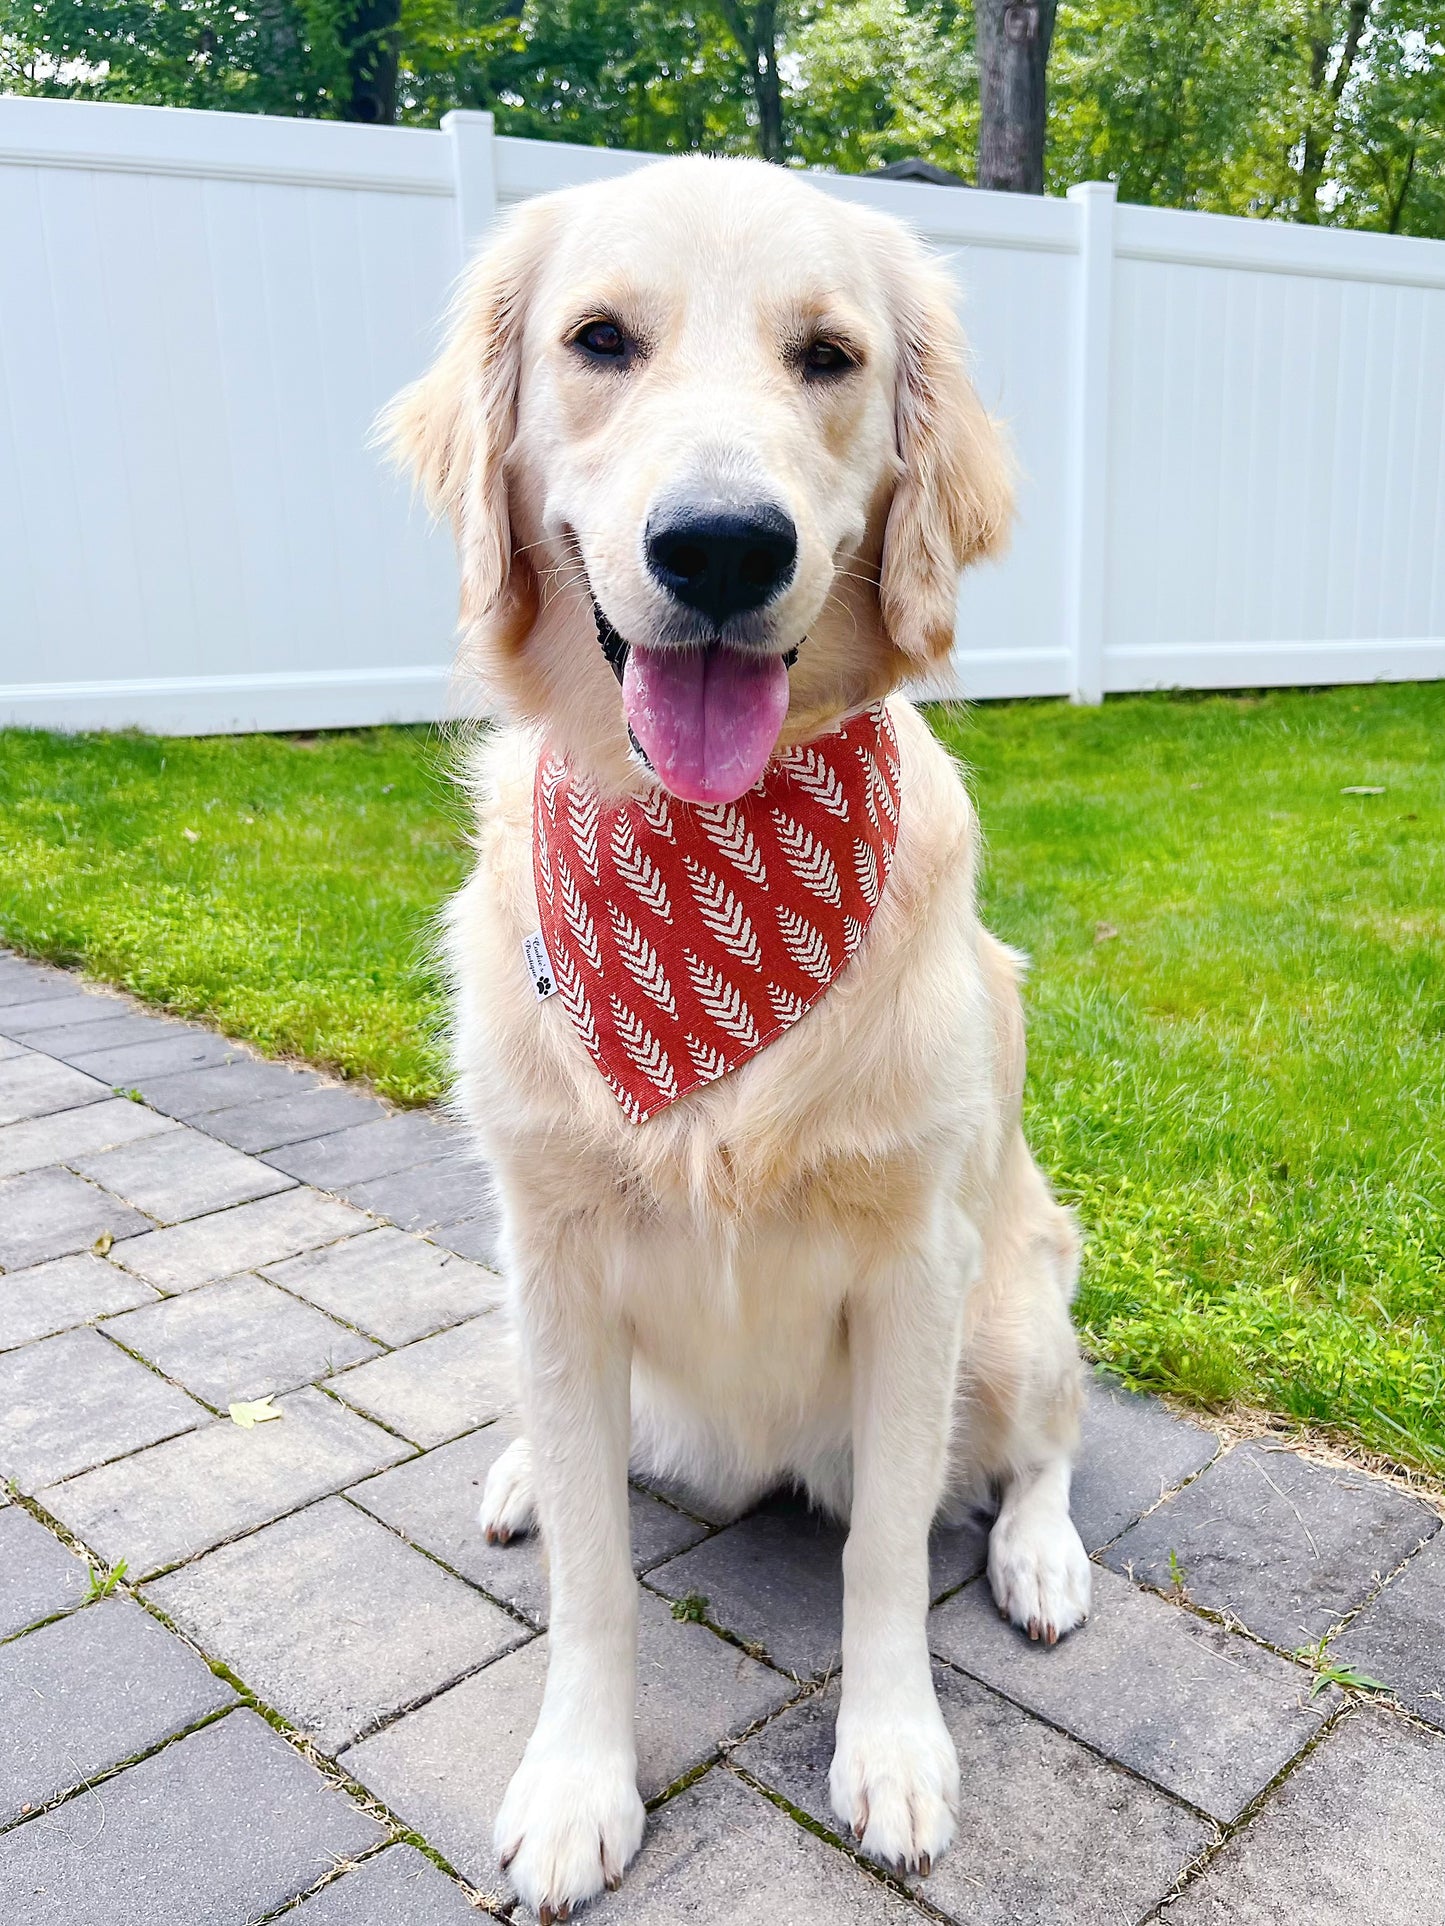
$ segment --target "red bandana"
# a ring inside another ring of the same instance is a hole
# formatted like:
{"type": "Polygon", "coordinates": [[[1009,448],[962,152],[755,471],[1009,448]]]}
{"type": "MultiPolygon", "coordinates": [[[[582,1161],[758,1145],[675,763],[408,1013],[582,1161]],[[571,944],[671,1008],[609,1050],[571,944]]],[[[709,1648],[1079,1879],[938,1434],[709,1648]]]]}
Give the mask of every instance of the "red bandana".
{"type": "Polygon", "coordinates": [[[897,837],[900,787],[898,745],[891,720],[881,703],[829,735],[776,757],[757,785],[735,804],[686,805],[657,787],[644,799],[603,803],[592,779],[575,777],[562,757],[545,752],[538,765],[534,795],[534,877],[547,957],[570,1018],[629,1120],[640,1123],[679,1097],[736,1069],[800,1019],[823,994],[860,945],[887,878],[897,837]]]}

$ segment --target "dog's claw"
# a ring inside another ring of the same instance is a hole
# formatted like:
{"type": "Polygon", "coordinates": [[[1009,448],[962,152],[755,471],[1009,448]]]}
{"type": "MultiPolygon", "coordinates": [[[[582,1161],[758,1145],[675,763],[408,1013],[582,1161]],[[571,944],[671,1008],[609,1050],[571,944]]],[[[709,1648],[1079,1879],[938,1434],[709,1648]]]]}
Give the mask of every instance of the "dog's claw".
{"type": "Polygon", "coordinates": [[[554,1926],[557,1916],[550,1902],[543,1901],[539,1909],[539,1926],[554,1926]]]}
{"type": "Polygon", "coordinates": [[[499,1856],[499,1867],[503,1873],[507,1872],[516,1856],[522,1842],[518,1840],[516,1844],[507,1852],[499,1856]]]}
{"type": "Polygon", "coordinates": [[[1030,1640],[1036,1642],[1040,1639],[1042,1632],[1041,1624],[1037,1616],[1029,1619],[1027,1630],[1030,1640]]]}
{"type": "Polygon", "coordinates": [[[931,1873],[932,1865],[931,1855],[925,1853],[920,1856],[918,1863],[918,1872],[920,1876],[926,1878],[931,1873]]]}

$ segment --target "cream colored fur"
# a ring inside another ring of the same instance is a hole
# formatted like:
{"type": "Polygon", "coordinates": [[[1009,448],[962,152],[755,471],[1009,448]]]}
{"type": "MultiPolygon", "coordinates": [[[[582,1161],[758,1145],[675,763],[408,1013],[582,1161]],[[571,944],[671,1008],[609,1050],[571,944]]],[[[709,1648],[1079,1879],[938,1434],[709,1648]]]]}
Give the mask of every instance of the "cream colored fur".
{"type": "Polygon", "coordinates": [[[779,651],[801,641],[784,740],[812,737],[950,647],[957,570],[1001,541],[1008,517],[1008,473],[996,433],[972,393],[945,283],[902,229],[759,163],[682,161],[532,204],[478,263],[461,291],[442,358],[392,412],[394,440],[456,526],[463,565],[464,654],[507,718],[476,756],[476,867],[449,914],[458,1096],[501,1195],[509,1304],[518,1337],[522,1434],[489,1479],[481,1524],[502,1539],[541,1519],[552,1578],[551,1668],[538,1726],[496,1821],[497,1847],[522,1897],[548,1920],[618,1878],[643,1835],[632,1739],[636,1598],[628,1554],[627,1466],[684,1483],[733,1511],[789,1479],[847,1520],[842,1696],[831,1795],[866,1850],[897,1866],[927,1865],[951,1839],[958,1767],[933,1694],[925,1636],[928,1528],[952,1498],[1001,1488],[988,1571],[1000,1608],[1038,1638],[1067,1633],[1088,1610],[1088,1566],[1067,1512],[1081,1379],[1070,1319],[1077,1237],[1034,1165],[1019,1129],[1024,1050],[1017,957],[982,929],[975,910],[977,823],[958,771],[905,700],[890,698],[902,753],[902,822],[892,874],[861,951],[810,1015],[741,1069],[635,1126],[626,1121],[555,999],[535,1002],[520,947],[538,921],[530,859],[532,779],[543,733],[615,790],[648,780],[628,757],[619,693],[592,634],[591,594],[634,644],[654,634],[663,612],[641,559],[640,529],[659,494],[718,475],[782,495],[800,530],[798,574],[768,614],[779,651]],[[570,346],[579,318],[612,313],[650,345],[631,371],[598,374],[570,346]],[[810,390],[788,357],[809,329],[847,339],[860,363],[844,381],[810,390]]]}

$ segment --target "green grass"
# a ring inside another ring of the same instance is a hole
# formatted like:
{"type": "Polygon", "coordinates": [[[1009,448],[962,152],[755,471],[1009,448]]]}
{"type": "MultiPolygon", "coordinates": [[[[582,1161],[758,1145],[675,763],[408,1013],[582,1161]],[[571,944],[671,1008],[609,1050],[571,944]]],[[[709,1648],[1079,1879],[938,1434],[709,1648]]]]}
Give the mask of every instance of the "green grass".
{"type": "MultiPolygon", "coordinates": [[[[1239,697],[1118,699],[1095,711],[1031,702],[934,715],[941,734],[970,765],[988,840],[984,904],[991,926],[1032,953],[1029,1133],[1061,1194],[1077,1205],[1091,1236],[1078,1315],[1090,1350],[1136,1382],[1206,1404],[1240,1400],[1335,1431],[1439,1474],[1445,1454],[1445,684],[1239,697]],[[1343,795],[1348,785],[1384,786],[1381,795],[1343,795]]],[[[431,917],[464,868],[459,812],[444,778],[447,747],[425,731],[180,742],[0,734],[0,932],[21,947],[71,963],[256,1041],[364,1075],[406,1101],[439,1089],[438,985],[427,959],[431,917]]]]}
{"type": "Polygon", "coordinates": [[[436,1029],[441,990],[431,959],[434,913],[464,874],[463,813],[447,776],[448,746],[427,729],[381,729],[315,736],[158,740],[134,735],[63,737],[28,731],[0,731],[0,934],[24,949],[86,970],[182,1014],[202,1017],[274,1054],[295,1054],[369,1081],[400,1102],[423,1102],[440,1092],[443,1070],[436,1029]]]}

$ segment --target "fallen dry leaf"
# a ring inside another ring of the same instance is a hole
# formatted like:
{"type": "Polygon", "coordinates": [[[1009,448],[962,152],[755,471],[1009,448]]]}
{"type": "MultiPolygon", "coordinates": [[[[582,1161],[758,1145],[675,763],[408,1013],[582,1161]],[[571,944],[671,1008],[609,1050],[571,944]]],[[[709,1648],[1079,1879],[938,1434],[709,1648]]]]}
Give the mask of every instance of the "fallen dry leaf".
{"type": "Polygon", "coordinates": [[[1119,933],[1116,927],[1109,923],[1101,921],[1096,924],[1094,932],[1094,942],[1097,944],[1116,939],[1119,933]]]}
{"type": "Polygon", "coordinates": [[[189,827],[185,827],[182,831],[183,837],[188,841],[194,843],[200,840],[199,833],[189,827]]]}
{"type": "Polygon", "coordinates": [[[1348,795],[1381,795],[1387,792],[1384,785],[1348,785],[1342,787],[1340,793],[1348,795]]]}
{"type": "Polygon", "coordinates": [[[240,1427],[249,1429],[258,1424],[283,1418],[284,1412],[274,1407],[272,1397],[269,1395],[257,1400],[231,1403],[228,1408],[230,1419],[240,1427]]]}
{"type": "Polygon", "coordinates": [[[92,1251],[98,1256],[103,1257],[107,1255],[112,1247],[114,1242],[113,1234],[108,1230],[102,1232],[94,1241],[91,1247],[92,1251]]]}

